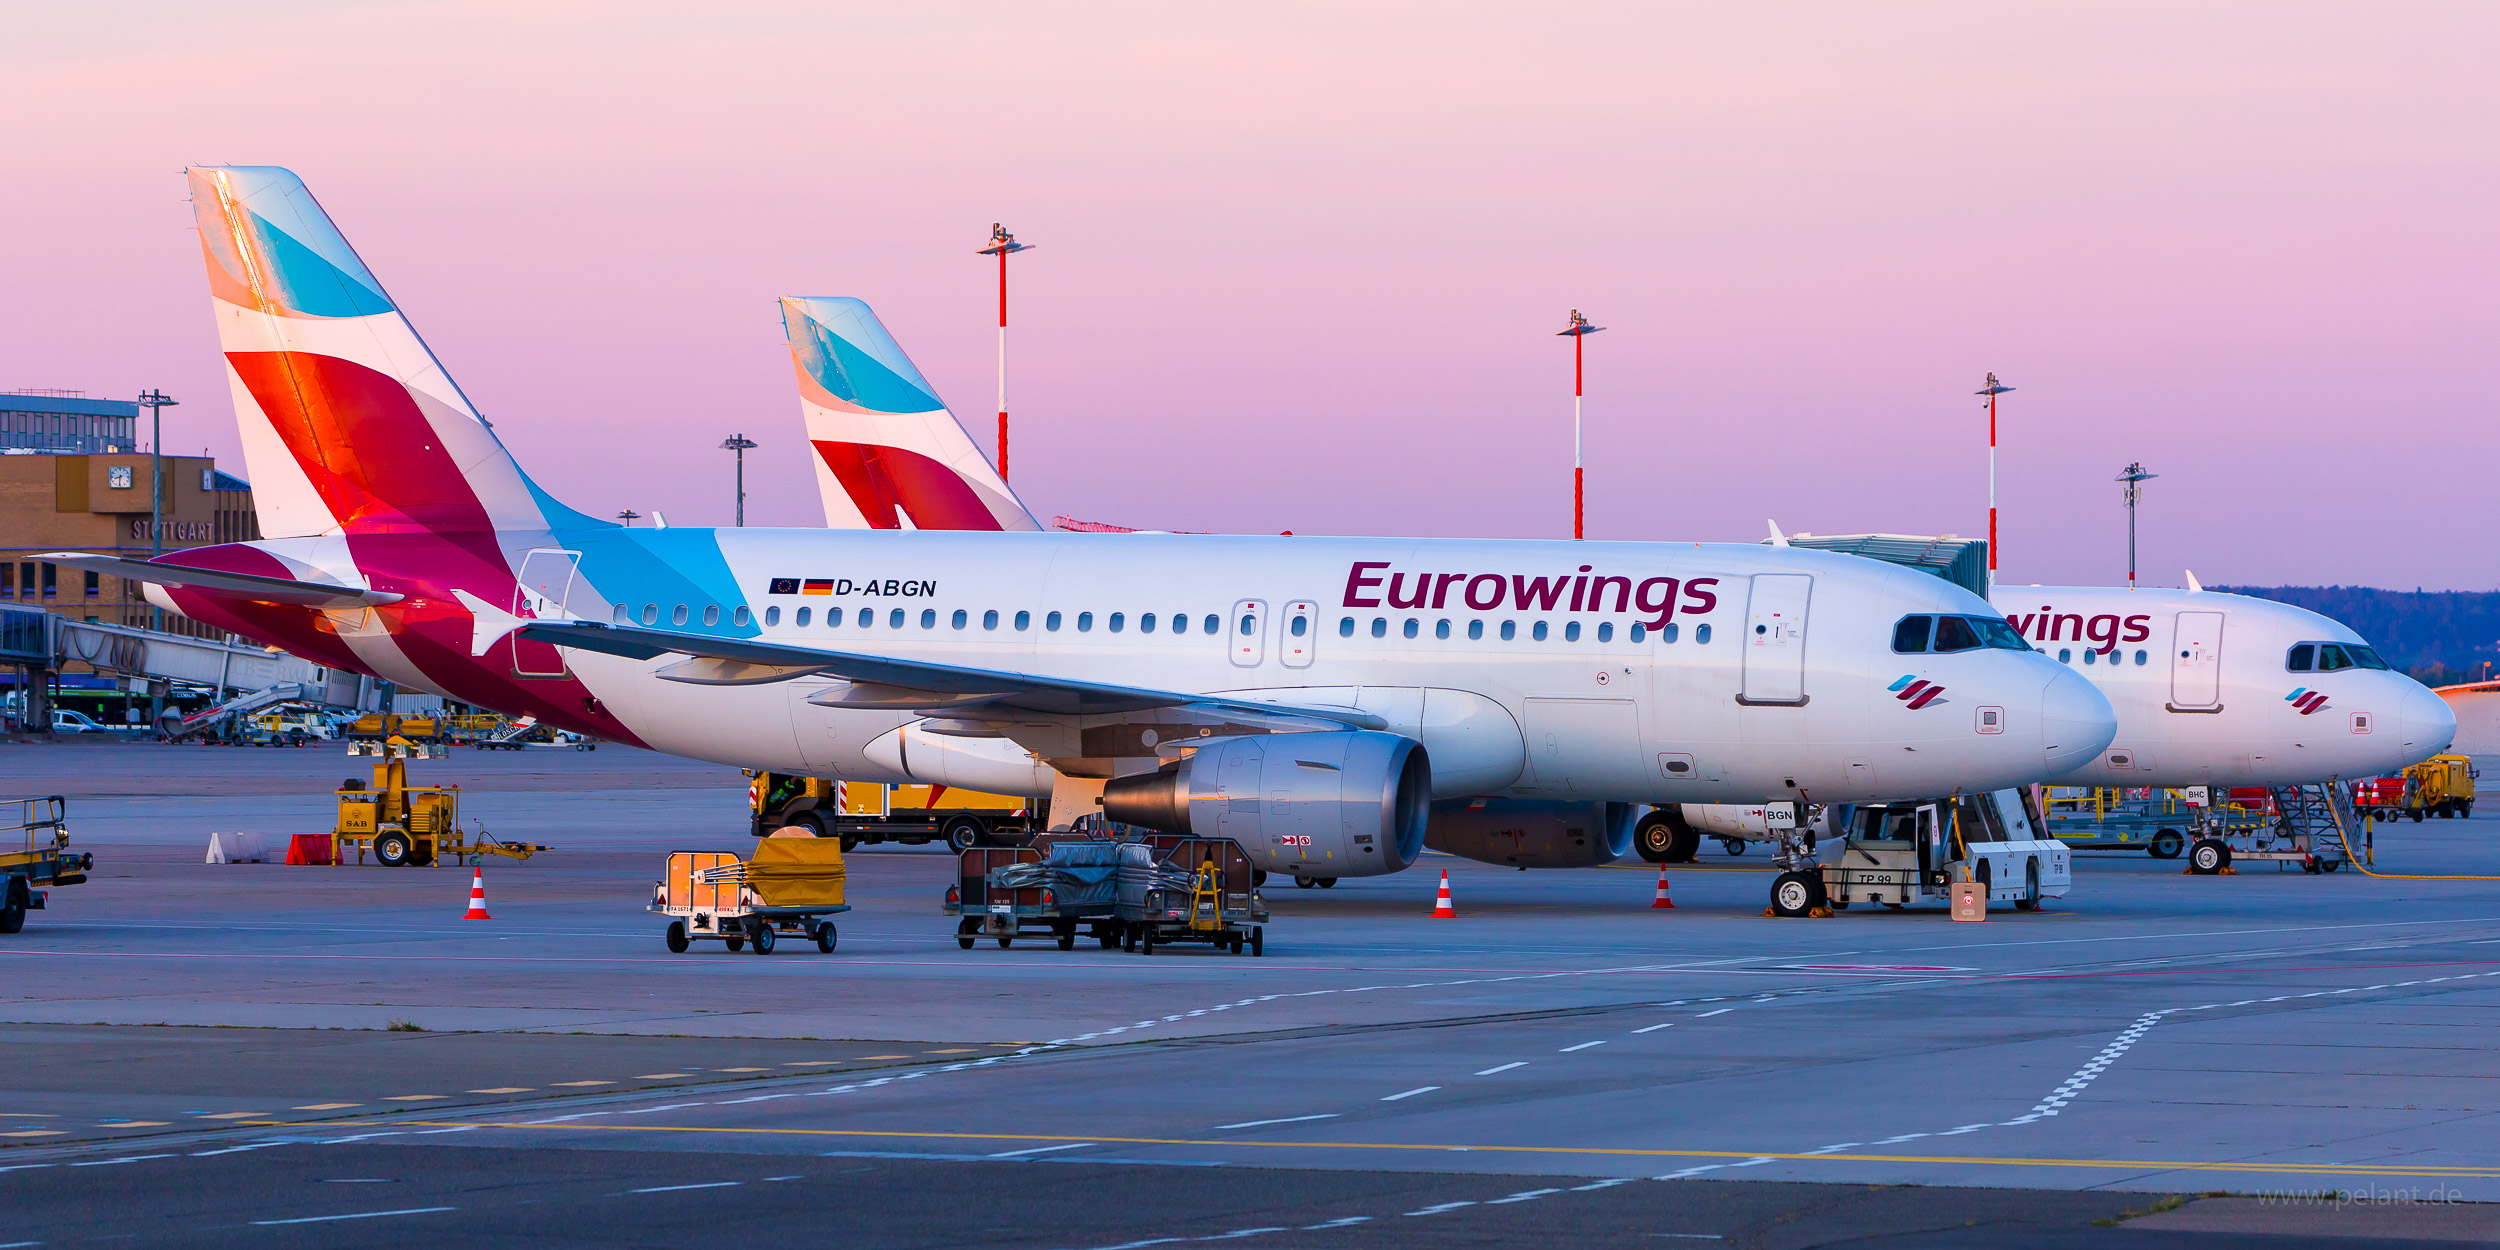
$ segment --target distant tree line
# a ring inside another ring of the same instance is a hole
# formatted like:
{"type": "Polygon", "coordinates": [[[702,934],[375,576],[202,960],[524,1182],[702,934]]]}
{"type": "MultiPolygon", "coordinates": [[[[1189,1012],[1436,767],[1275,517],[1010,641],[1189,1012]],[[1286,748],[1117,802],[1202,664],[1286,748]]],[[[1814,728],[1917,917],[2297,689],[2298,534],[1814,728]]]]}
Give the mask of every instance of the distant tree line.
{"type": "Polygon", "coordinates": [[[2211,589],[2280,601],[2316,611],[2349,626],[2369,641],[2390,663],[2432,686],[2491,679],[2500,659],[2500,592],[2412,592],[2341,585],[2337,586],[2216,586],[2211,589]]]}

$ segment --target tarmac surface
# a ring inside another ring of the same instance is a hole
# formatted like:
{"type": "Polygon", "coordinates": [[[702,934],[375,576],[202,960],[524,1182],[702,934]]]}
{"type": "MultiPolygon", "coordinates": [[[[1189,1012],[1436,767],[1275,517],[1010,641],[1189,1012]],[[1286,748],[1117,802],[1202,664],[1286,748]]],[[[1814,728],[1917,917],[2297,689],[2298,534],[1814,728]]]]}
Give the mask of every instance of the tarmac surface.
{"type": "MultiPolygon", "coordinates": [[[[938,904],[953,863],[937,848],[862,848],[837,951],[668,954],[644,905],[667,850],[744,848],[743,779],[734,771],[626,750],[470,753],[410,764],[414,781],[462,785],[463,817],[554,850],[485,869],[490,921],[464,921],[468,870],[202,864],[210,830],[327,830],[333,786],[371,766],[332,747],[266,750],[95,743],[0,747],[0,794],[68,794],[75,847],[97,853],[97,872],[0,943],[0,1208],[20,1213],[0,1244],[124,1236],[156,1241],[353,1244],[422,1236],[509,1245],[807,1239],[841,1245],[1464,1245],[1567,1238],[1582,1244],[2194,1246],[2491,1244],[2500,1229],[2499,881],[2410,881],[2272,870],[2205,879],[2135,853],[2079,853],[2075,892],[2046,910],[1953,925],[1936,909],[1767,920],[1765,856],[1707,855],[1671,873],[1675,910],[1652,910],[1653,866],[1524,873],[1435,856],[1404,874],[1306,891],[1272,881],[1266,957],[1034,944],[959,950],[938,904]],[[1440,868],[1449,869],[1460,918],[1426,919],[1440,868]]],[[[2381,828],[2378,872],[2500,875],[2500,831],[2488,817],[2381,828]]]]}

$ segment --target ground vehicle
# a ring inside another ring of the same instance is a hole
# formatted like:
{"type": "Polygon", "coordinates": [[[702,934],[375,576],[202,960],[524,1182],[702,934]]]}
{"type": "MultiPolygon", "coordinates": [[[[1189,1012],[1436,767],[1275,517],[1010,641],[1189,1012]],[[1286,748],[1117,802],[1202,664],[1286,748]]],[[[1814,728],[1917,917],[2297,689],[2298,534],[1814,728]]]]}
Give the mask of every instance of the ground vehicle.
{"type": "Polygon", "coordinates": [[[1975,881],[1987,886],[1987,899],[2013,902],[2018,910],[2036,910],[2046,899],[2063,897],[2072,885],[2071,856],[2066,844],[2041,832],[2022,791],[2010,789],[1982,795],[1881,804],[1841,805],[1832,812],[1834,829],[1842,839],[1842,850],[1819,868],[1819,880],[1792,882],[1804,873],[1787,872],[1773,888],[1773,909],[1785,915],[1805,914],[1813,905],[1804,897],[1816,885],[1830,907],[1840,910],[1859,900],[1899,908],[1914,902],[1934,901],[1950,904],[1954,882],[1975,881]]]}
{"type": "Polygon", "coordinates": [[[1053,839],[1045,846],[968,848],[960,853],[958,883],[946,889],[945,912],[960,917],[957,933],[959,948],[970,949],[979,936],[992,937],[1003,950],[1027,930],[1055,938],[1061,950],[1072,949],[1081,924],[1105,949],[1120,944],[1121,926],[1114,916],[1119,842],[1083,839],[1053,839]]]}
{"type": "Polygon", "coordinates": [[[1119,844],[1115,914],[1123,930],[1123,948],[1151,955],[1158,944],[1204,942],[1238,955],[1246,948],[1253,956],[1264,956],[1263,926],[1270,916],[1255,884],[1253,864],[1233,839],[1159,836],[1119,844]]]}
{"type": "Polygon", "coordinates": [[[359,718],[346,727],[346,737],[358,741],[377,741],[398,737],[414,742],[433,739],[441,736],[445,721],[441,718],[430,716],[371,713],[359,718]]]}
{"type": "Polygon", "coordinates": [[[1033,799],[982,793],[939,785],[913,785],[839,781],[790,773],[748,770],[751,832],[762,838],[781,828],[803,828],[815,836],[839,835],[845,848],[888,841],[918,846],[940,837],[957,853],[977,846],[1024,845],[1046,826],[1047,802],[1033,799]]]}
{"type": "Polygon", "coordinates": [[[65,801],[60,795],[5,800],[17,808],[17,824],[0,828],[0,847],[19,841],[5,836],[9,832],[23,833],[22,849],[0,850],[0,934],[15,934],[23,928],[26,911],[46,909],[48,891],[40,887],[72,885],[84,882],[93,865],[93,854],[67,852],[68,837],[64,821],[65,801]]]}
{"type": "Polygon", "coordinates": [[[800,837],[759,841],[749,862],[729,853],[673,852],[648,909],[672,917],[664,936],[669,951],[683,954],[694,940],[719,940],[733,953],[751,944],[757,955],[772,953],[777,932],[812,938],[821,952],[832,953],[839,938],[835,924],[824,917],[849,910],[845,897],[846,873],[839,844],[800,837]]]}
{"type": "Polygon", "coordinates": [[[339,804],[330,863],[343,865],[351,848],[360,864],[369,846],[379,866],[429,866],[445,856],[474,863],[488,853],[522,860],[548,848],[535,844],[497,840],[480,833],[471,839],[458,827],[458,786],[420,787],[407,784],[405,748],[384,746],[385,755],[374,764],[372,787],[349,777],[336,792],[339,804]]]}
{"type": "Polygon", "coordinates": [[[2470,817],[2474,796],[2474,780],[2479,773],[2468,756],[2443,754],[2406,768],[2403,774],[2405,782],[2404,809],[2417,823],[2430,815],[2444,817],[2470,817]]]}
{"type": "Polygon", "coordinates": [[[2358,813],[2382,822],[2392,820],[2404,810],[2408,779],[2400,775],[2366,778],[2353,783],[2353,801],[2358,813]]]}
{"type": "Polygon", "coordinates": [[[2185,851],[2188,841],[2184,829],[2198,818],[2201,799],[2192,803],[2182,791],[2101,787],[2046,787],[2046,823],[2051,835],[2074,850],[2143,850],[2156,859],[2176,858],[2185,851]]]}
{"type": "Polygon", "coordinates": [[[52,713],[52,733],[78,733],[107,732],[106,727],[80,712],[64,709],[55,709],[52,713]]]}

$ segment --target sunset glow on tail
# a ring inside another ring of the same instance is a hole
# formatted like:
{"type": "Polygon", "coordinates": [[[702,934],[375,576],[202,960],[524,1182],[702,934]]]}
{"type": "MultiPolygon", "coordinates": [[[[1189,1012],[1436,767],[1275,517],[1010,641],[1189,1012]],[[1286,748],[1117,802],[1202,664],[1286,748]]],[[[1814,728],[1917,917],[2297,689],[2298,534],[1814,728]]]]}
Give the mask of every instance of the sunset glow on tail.
{"type": "Polygon", "coordinates": [[[829,528],[965,530],[1038,530],[1038,526],[865,302],[847,297],[784,297],[782,312],[829,528]]]}

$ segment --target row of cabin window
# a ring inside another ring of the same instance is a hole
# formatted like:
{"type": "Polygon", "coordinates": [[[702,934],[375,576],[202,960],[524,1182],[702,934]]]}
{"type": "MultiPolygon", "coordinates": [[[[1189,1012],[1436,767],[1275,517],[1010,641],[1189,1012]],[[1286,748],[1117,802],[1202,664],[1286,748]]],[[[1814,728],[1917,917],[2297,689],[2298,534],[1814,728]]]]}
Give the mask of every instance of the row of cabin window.
{"type": "MultiPolygon", "coordinates": [[[[2100,662],[2100,652],[2087,648],[2083,653],[2083,663],[2090,665],[2100,662]]],[[[2058,653],[2059,663],[2073,663],[2073,648],[2061,648],[2058,653]]],[[[2106,657],[2106,662],[2114,666],[2123,663],[2126,657],[2124,652],[2112,652],[2106,657]]],[[[2141,666],[2149,663],[2149,655],[2147,651],[2139,649],[2133,653],[2135,664],[2141,666]]]]}
{"type": "MultiPolygon", "coordinates": [[[[1194,626],[1191,613],[1177,613],[1170,615],[1167,633],[1184,634],[1196,630],[1210,635],[1222,632],[1222,617],[1216,613],[1203,614],[1194,626]]],[[[840,627],[845,619],[845,608],[829,604],[821,616],[826,628],[840,627]]],[[[810,627],[816,615],[812,606],[799,606],[791,616],[794,627],[810,627]]],[[[1125,632],[1128,624],[1127,614],[1113,611],[1104,622],[1109,633],[1125,632]]],[[[1143,613],[1136,619],[1140,633],[1156,632],[1162,619],[1155,613],[1143,613]]],[[[876,626],[876,609],[861,609],[851,616],[859,629],[876,626]]],[[[1032,628],[1032,612],[1019,610],[1012,615],[1012,630],[1022,632],[1032,628]]],[[[1066,619],[1061,612],[1052,611],[1044,615],[1043,628],[1049,632],[1060,632],[1066,619]]],[[[984,631],[999,630],[1003,618],[998,610],[986,610],[980,619],[984,631]]],[[[1089,632],[1095,627],[1095,613],[1077,612],[1074,623],[1076,632],[1089,632]]],[[[639,615],[643,626],[658,624],[661,606],[644,604],[639,615]]],[[[939,621],[938,609],[922,609],[919,614],[920,629],[935,629],[939,621]]],[[[613,621],[629,625],[635,616],[629,604],[614,604],[613,621]]],[[[889,628],[905,628],[909,617],[906,609],[890,609],[887,624],[889,628]]],[[[954,630],[967,629],[972,621],[967,610],[953,610],[949,622],[954,630]]],[[[781,606],[767,606],[762,620],[767,627],[778,627],[783,619],[781,606]]],[[[672,625],[688,625],[691,609],[680,603],[669,613],[672,625]]],[[[720,607],[706,604],[700,616],[705,627],[719,625],[720,607]]],[[[748,608],[740,605],[732,614],[732,624],[744,628],[752,619],[748,608]]],[[[1308,618],[1296,617],[1291,621],[1291,631],[1296,638],[1308,633],[1308,618]]],[[[1256,616],[1244,615],[1239,630],[1246,636],[1257,631],[1256,616]]]]}
{"type": "MultiPolygon", "coordinates": [[[[1421,635],[1422,622],[1417,618],[1405,618],[1400,631],[1405,639],[1416,639],[1421,635]]],[[[1498,623],[1498,638],[1503,641],[1515,641],[1518,631],[1517,621],[1504,620],[1498,623]]],[[[1445,641],[1453,636],[1453,622],[1445,618],[1433,623],[1433,637],[1445,641]]],[[[1389,631],[1389,618],[1375,616],[1369,626],[1370,637],[1385,638],[1389,631]]],[[[1579,621],[1565,623],[1562,640],[1573,643],[1581,640],[1583,627],[1579,621]]],[[[1465,629],[1467,640],[1482,640],[1485,634],[1485,621],[1469,620],[1465,629]]],[[[1652,631],[1642,622],[1629,626],[1628,639],[1635,643],[1644,641],[1652,631]]],[[[1549,624],[1544,621],[1535,621],[1530,628],[1531,641],[1546,641],[1549,637],[1549,624]]],[[[1615,628],[1612,622],[1599,622],[1595,632],[1596,642],[1613,641],[1615,628]]],[[[1657,632],[1662,642],[1673,643],[1680,639],[1680,625],[1670,624],[1657,632]]],[[[1357,619],[1350,616],[1340,619],[1339,632],[1341,637],[1354,637],[1357,627],[1357,619]]],[[[1696,643],[1707,644],[1711,637],[1711,625],[1701,624],[1695,630],[1696,643]]]]}

